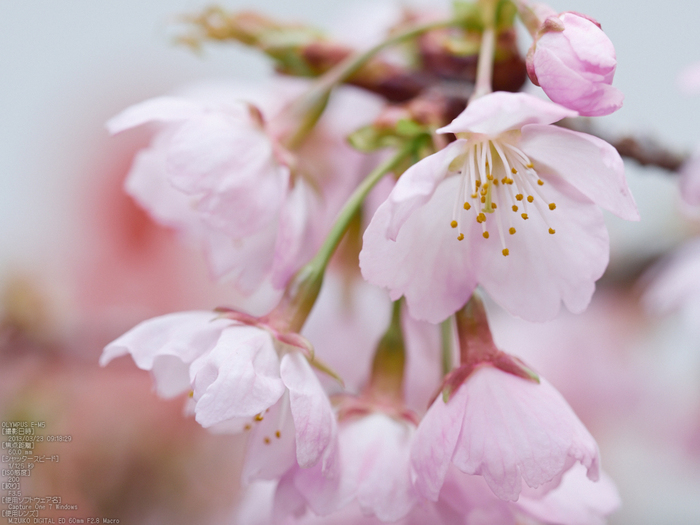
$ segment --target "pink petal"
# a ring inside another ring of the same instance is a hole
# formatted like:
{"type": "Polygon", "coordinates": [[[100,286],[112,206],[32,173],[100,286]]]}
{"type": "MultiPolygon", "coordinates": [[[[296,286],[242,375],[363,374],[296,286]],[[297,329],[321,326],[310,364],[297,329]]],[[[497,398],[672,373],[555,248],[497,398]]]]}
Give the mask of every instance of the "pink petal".
{"type": "Polygon", "coordinates": [[[537,190],[547,202],[556,202],[556,210],[544,208],[543,212],[549,224],[544,222],[540,213],[532,212],[526,222],[513,212],[517,232],[513,235],[505,234],[510,256],[503,257],[498,236],[493,231],[489,239],[480,238],[477,231],[472,240],[477,255],[476,274],[480,284],[496,302],[513,315],[532,321],[545,321],[555,318],[563,302],[570,311],[577,313],[583,311],[589,303],[595,288],[595,281],[601,277],[608,264],[609,240],[602,213],[599,208],[575,190],[556,180],[550,180],[537,190]],[[548,233],[550,226],[555,230],[555,234],[548,233]]]}
{"type": "Polygon", "coordinates": [[[291,409],[296,431],[296,444],[297,462],[303,468],[309,468],[324,458],[323,471],[333,467],[335,440],[337,432],[336,420],[328,397],[323,390],[319,381],[305,357],[299,351],[286,354],[282,359],[280,369],[282,380],[289,391],[291,409]]]}
{"type": "Polygon", "coordinates": [[[472,253],[467,246],[457,240],[457,232],[450,227],[454,202],[458,189],[459,181],[457,177],[449,177],[439,185],[429,202],[413,212],[401,229],[395,241],[386,238],[391,218],[391,208],[388,200],[377,210],[363,237],[363,248],[360,254],[360,265],[363,277],[373,284],[388,288],[393,300],[405,295],[410,315],[415,318],[435,323],[440,322],[463,306],[476,286],[476,277],[473,270],[472,253]]]}
{"type": "Polygon", "coordinates": [[[279,362],[270,334],[258,328],[245,326],[233,326],[222,333],[215,347],[207,354],[202,356],[191,364],[190,374],[194,387],[194,392],[196,420],[205,427],[236,417],[251,417],[264,411],[276,402],[282,395],[285,389],[279,375],[279,362]]]}
{"type": "Polygon", "coordinates": [[[537,519],[547,523],[564,523],[568,525],[604,525],[607,517],[619,508],[621,502],[616,488],[612,480],[603,472],[597,482],[592,481],[586,477],[585,467],[577,464],[564,474],[561,484],[555,489],[539,499],[526,497],[524,493],[515,505],[537,519]]]}
{"type": "Polygon", "coordinates": [[[254,480],[268,480],[281,478],[286,472],[295,467],[296,463],[295,452],[295,430],[290,408],[289,396],[286,392],[278,401],[262,414],[262,419],[250,419],[251,428],[242,473],[243,483],[249,483],[254,480]]]}
{"type": "Polygon", "coordinates": [[[411,462],[415,488],[423,497],[436,502],[450,467],[461,429],[464,417],[468,395],[466,389],[460,388],[446,404],[441,394],[438,396],[420,423],[416,432],[411,452],[411,462]]]}
{"type": "Polygon", "coordinates": [[[156,380],[156,387],[159,394],[164,397],[173,397],[186,391],[191,387],[188,372],[190,363],[200,356],[210,351],[216,344],[222,333],[231,323],[226,320],[216,320],[216,313],[204,311],[194,311],[170,314],[144,321],[111,343],[106,346],[100,359],[100,363],[103,367],[113,359],[122,355],[131,354],[137,366],[144,370],[152,370],[156,380]]]}
{"type": "Polygon", "coordinates": [[[184,121],[199,116],[204,112],[201,104],[183,98],[163,96],[147,100],[129,107],[108,121],[106,125],[110,133],[113,134],[151,122],[160,122],[164,123],[184,121]]]}
{"type": "Polygon", "coordinates": [[[341,448],[343,456],[343,475],[348,476],[355,487],[357,501],[365,514],[376,515],[381,521],[395,521],[406,515],[418,501],[411,482],[409,461],[411,442],[414,430],[411,424],[397,421],[381,413],[375,413],[344,425],[341,429],[341,448]]]}
{"type": "Polygon", "coordinates": [[[168,177],[172,184],[182,191],[199,198],[198,209],[208,224],[237,238],[257,231],[276,217],[287,191],[288,169],[278,166],[273,156],[272,143],[262,130],[243,120],[234,120],[224,113],[209,113],[201,118],[193,119],[182,125],[172,139],[167,158],[168,177]]]}
{"type": "Polygon", "coordinates": [[[519,129],[528,124],[550,124],[566,117],[573,117],[579,114],[575,111],[525,93],[495,92],[472,101],[463,112],[452,121],[448,126],[438,129],[438,133],[475,133],[487,135],[494,137],[509,130],[519,129]]]}
{"type": "Polygon", "coordinates": [[[623,161],[615,149],[604,141],[593,136],[553,126],[530,125],[523,128],[519,146],[530,158],[540,176],[545,179],[548,174],[558,175],[598,205],[627,220],[640,220],[636,205],[625,179],[623,161]]]}
{"type": "Polygon", "coordinates": [[[592,74],[585,75],[574,69],[569,68],[563,62],[561,57],[548,49],[541,49],[538,43],[538,49],[535,55],[535,65],[538,82],[550,99],[559,104],[574,109],[582,116],[602,116],[611,114],[622,107],[624,99],[624,94],[600,76],[592,74]]]}
{"type": "Polygon", "coordinates": [[[388,208],[389,222],[385,235],[388,239],[396,240],[399,231],[414,211],[431,199],[437,187],[447,174],[450,163],[463,151],[466,141],[462,140],[457,140],[441,150],[421,160],[406,171],[395,185],[384,205],[388,208]]]}
{"type": "Polygon", "coordinates": [[[531,487],[537,487],[553,479],[570,465],[571,460],[579,461],[586,467],[590,478],[597,479],[599,458],[595,441],[558,392],[544,379],[538,384],[487,366],[475,371],[459,389],[466,391],[466,407],[462,428],[452,461],[464,473],[482,475],[489,486],[500,499],[516,501],[521,491],[521,479],[531,487]]]}

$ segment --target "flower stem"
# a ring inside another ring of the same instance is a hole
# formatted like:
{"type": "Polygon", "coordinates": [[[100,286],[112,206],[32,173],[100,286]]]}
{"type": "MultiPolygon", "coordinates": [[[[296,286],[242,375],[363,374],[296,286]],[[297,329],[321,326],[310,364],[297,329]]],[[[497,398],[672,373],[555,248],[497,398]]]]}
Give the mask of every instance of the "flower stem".
{"type": "Polygon", "coordinates": [[[490,329],[485,309],[482,300],[475,292],[464,307],[455,313],[460,352],[460,365],[484,361],[490,355],[497,352],[490,329]]]}
{"type": "Polygon", "coordinates": [[[452,317],[449,317],[440,324],[441,332],[441,360],[443,376],[448,374],[453,369],[452,356],[452,346],[453,340],[452,321],[452,317]]]}
{"type": "Polygon", "coordinates": [[[342,208],[332,228],[314,258],[301,269],[293,278],[285,291],[285,295],[280,306],[291,313],[289,321],[289,330],[297,332],[301,329],[313,306],[320,290],[326,268],[339,243],[365,199],[371,190],[385,175],[393,170],[407,157],[414,153],[421,139],[416,139],[406,143],[398,152],[375,168],[356,189],[342,208]]]}
{"type": "Polygon", "coordinates": [[[496,8],[495,2],[491,1],[482,2],[482,11],[485,23],[484,26],[478,60],[476,80],[473,92],[469,100],[470,102],[482,96],[492,92],[492,80],[495,51],[496,34],[495,30],[496,8]]]}
{"type": "Polygon", "coordinates": [[[318,78],[308,91],[288,106],[284,113],[300,116],[301,124],[284,142],[289,149],[295,149],[299,146],[318,120],[323,112],[332,89],[347,80],[377,54],[386,48],[406,41],[432,30],[461,25],[461,21],[458,17],[445,20],[437,21],[416,25],[395,34],[364,52],[351,55],[318,78]]]}
{"type": "Polygon", "coordinates": [[[397,401],[401,401],[403,397],[403,381],[405,362],[405,350],[403,333],[401,325],[401,298],[393,303],[392,314],[389,326],[377,346],[373,360],[369,389],[374,396],[397,401]]]}

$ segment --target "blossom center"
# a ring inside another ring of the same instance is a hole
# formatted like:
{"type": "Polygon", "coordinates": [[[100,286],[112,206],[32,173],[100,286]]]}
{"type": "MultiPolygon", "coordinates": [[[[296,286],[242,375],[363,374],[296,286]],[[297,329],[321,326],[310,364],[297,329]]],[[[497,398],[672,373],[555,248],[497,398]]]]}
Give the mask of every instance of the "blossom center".
{"type": "Polygon", "coordinates": [[[550,234],[555,233],[547,218],[547,212],[557,209],[555,203],[546,201],[539,188],[545,184],[538,176],[533,164],[526,154],[516,146],[503,138],[499,137],[468,142],[462,155],[456,158],[450,166],[451,170],[456,171],[461,179],[450,226],[457,231],[457,238],[460,242],[464,237],[461,226],[464,220],[470,220],[467,214],[472,214],[477,223],[481,225],[483,239],[489,239],[490,235],[488,228],[495,226],[501,243],[503,255],[508,257],[507,236],[516,234],[516,222],[528,220],[533,212],[539,213],[550,234]]]}

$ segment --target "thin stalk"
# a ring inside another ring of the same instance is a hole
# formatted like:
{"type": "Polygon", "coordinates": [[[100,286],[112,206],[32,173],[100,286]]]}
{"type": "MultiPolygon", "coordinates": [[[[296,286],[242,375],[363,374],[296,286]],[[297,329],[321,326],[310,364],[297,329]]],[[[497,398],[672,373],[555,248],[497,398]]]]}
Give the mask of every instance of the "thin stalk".
{"type": "Polygon", "coordinates": [[[287,297],[284,307],[289,308],[292,313],[292,317],[289,321],[290,330],[297,332],[301,329],[319,293],[326,268],[339,243],[365,199],[373,187],[388,173],[398,166],[405,158],[414,153],[419,139],[407,143],[393,156],[378,166],[367,176],[350,197],[340,212],[332,228],[314,258],[301,269],[291,281],[285,293],[287,297]]]}
{"type": "Polygon", "coordinates": [[[452,344],[453,335],[452,322],[452,317],[450,316],[440,324],[441,332],[441,360],[443,376],[447,375],[453,368],[452,355],[453,351],[452,344]]]}
{"type": "Polygon", "coordinates": [[[492,92],[492,83],[493,67],[495,51],[495,30],[492,24],[488,24],[485,28],[482,34],[482,38],[478,61],[476,80],[474,90],[469,100],[470,102],[482,96],[492,92]]]}
{"type": "Polygon", "coordinates": [[[332,89],[345,81],[353,75],[378,53],[386,48],[409,40],[429,31],[454,26],[462,24],[458,18],[416,25],[403,31],[399,32],[365,51],[348,57],[318,78],[311,89],[290,105],[288,109],[290,113],[303,115],[301,126],[285,140],[285,145],[292,150],[298,147],[315,124],[322,114],[332,89]]]}

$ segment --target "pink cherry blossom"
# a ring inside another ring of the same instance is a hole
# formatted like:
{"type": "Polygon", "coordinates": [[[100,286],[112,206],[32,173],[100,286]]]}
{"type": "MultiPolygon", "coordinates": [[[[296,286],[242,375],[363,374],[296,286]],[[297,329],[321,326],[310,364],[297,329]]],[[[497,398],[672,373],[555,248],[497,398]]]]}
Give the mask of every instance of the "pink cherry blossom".
{"type": "Polygon", "coordinates": [[[700,151],[696,147],[696,151],[682,164],[680,171],[680,194],[683,201],[692,207],[700,206],[700,151]]]}
{"type": "Polygon", "coordinates": [[[409,168],[400,178],[387,200],[380,206],[365,233],[360,262],[363,276],[370,282],[389,289],[394,300],[403,295],[412,316],[432,322],[441,321],[464,305],[478,283],[511,314],[537,322],[556,316],[562,301],[574,313],[586,308],[594,289],[594,283],[607,267],[609,242],[599,205],[628,220],[638,220],[636,205],[626,184],[622,160],[614,148],[598,138],[548,125],[575,112],[526,94],[498,92],[474,100],[460,116],[438,132],[457,134],[458,140],[409,168]]]}
{"type": "Polygon", "coordinates": [[[686,93],[691,94],[696,94],[700,93],[700,63],[695,63],[683,69],[683,71],[678,75],[677,83],[679,88],[686,93]]]}
{"type": "Polygon", "coordinates": [[[375,516],[382,521],[395,521],[407,515],[419,500],[411,480],[410,463],[410,450],[416,426],[412,421],[378,411],[366,415],[350,417],[339,423],[339,446],[340,476],[334,479],[323,476],[319,468],[297,471],[294,481],[296,487],[315,514],[324,515],[336,512],[354,501],[366,516],[375,516]]]}
{"type": "Polygon", "coordinates": [[[235,432],[250,430],[260,439],[252,439],[253,458],[248,461],[248,477],[267,477],[271,469],[281,468],[273,459],[285,458],[285,451],[291,447],[291,460],[306,468],[320,462],[323,473],[334,468],[336,424],[330,403],[311,367],[298,348],[281,342],[292,337],[276,333],[272,327],[241,324],[211,312],[194,311],[171,314],[144,321],[106,347],[100,360],[102,366],[119,356],[130,354],[139,368],[152,371],[159,394],[170,397],[190,391],[194,404],[195,419],[204,427],[235,432]]]}
{"type": "Polygon", "coordinates": [[[213,277],[232,279],[239,290],[246,295],[261,293],[270,297],[266,302],[273,305],[289,279],[315,252],[335,215],[364,172],[366,158],[345,144],[345,136],[380,108],[377,100],[353,90],[341,90],[331,102],[326,115],[296,153],[288,152],[281,142],[292,124],[287,117],[276,120],[285,104],[302,91],[302,85],[292,82],[280,97],[276,89],[267,88],[243,95],[257,103],[260,107],[240,101],[241,89],[212,86],[191,90],[183,96],[160,97],[132,106],[108,122],[109,131],[116,133],[145,124],[157,124],[158,131],[149,147],[137,155],[126,183],[126,191],[160,223],[178,230],[186,238],[204,247],[213,277]],[[354,107],[354,114],[348,115],[348,106],[354,107]]]}
{"type": "Polygon", "coordinates": [[[446,403],[441,395],[434,402],[417,430],[411,454],[417,489],[424,497],[436,502],[450,466],[454,465],[464,473],[481,475],[496,496],[505,500],[516,501],[523,487],[522,482],[531,487],[536,488],[559,477],[578,461],[587,468],[589,478],[596,480],[599,475],[599,459],[598,448],[595,441],[558,392],[543,378],[539,384],[490,366],[482,366],[470,375],[446,403]]]}
{"type": "Polygon", "coordinates": [[[613,44],[595,21],[576,13],[566,12],[558,16],[551,16],[546,19],[529,53],[527,62],[529,75],[533,83],[542,87],[551,100],[586,116],[599,116],[611,114],[622,106],[624,95],[611,85],[616,67],[616,58],[613,44]]]}

